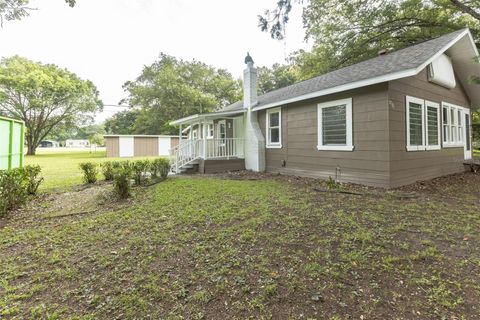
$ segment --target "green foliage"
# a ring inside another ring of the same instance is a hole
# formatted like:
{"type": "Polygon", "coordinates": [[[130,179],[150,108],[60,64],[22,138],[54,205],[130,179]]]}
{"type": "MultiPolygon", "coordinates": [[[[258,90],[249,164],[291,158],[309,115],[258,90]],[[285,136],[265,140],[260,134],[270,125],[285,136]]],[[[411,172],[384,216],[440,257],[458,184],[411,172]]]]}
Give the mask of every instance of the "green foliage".
{"type": "Polygon", "coordinates": [[[102,146],[106,145],[105,144],[105,140],[103,135],[98,133],[96,133],[91,136],[90,135],[89,139],[88,139],[91,145],[102,146]]]}
{"type": "Polygon", "coordinates": [[[93,162],[83,162],[85,163],[80,163],[79,167],[83,172],[83,181],[88,184],[92,184],[96,182],[97,181],[97,177],[98,171],[97,164],[93,162]]]}
{"type": "Polygon", "coordinates": [[[10,170],[0,170],[0,216],[4,215],[8,211],[16,208],[25,203],[27,199],[28,195],[28,180],[22,168],[17,168],[10,170]]]}
{"type": "Polygon", "coordinates": [[[281,65],[277,63],[273,64],[271,68],[266,67],[262,67],[258,68],[258,89],[260,94],[263,94],[273,90],[285,87],[294,83],[297,81],[297,75],[293,67],[288,65],[281,65]]]}
{"type": "Polygon", "coordinates": [[[139,160],[138,161],[134,161],[131,165],[132,173],[134,181],[137,186],[145,184],[145,183],[147,179],[147,173],[151,167],[151,164],[149,160],[139,160]]]}
{"type": "MultiPolygon", "coordinates": [[[[124,117],[135,118],[133,132],[139,134],[176,133],[176,128],[169,126],[169,121],[197,113],[210,112],[237,101],[241,98],[241,88],[240,81],[233,79],[232,75],[225,70],[214,68],[198,61],[184,61],[161,53],[160,59],[149,66],[145,66],[141,74],[136,80],[125,83],[124,88],[130,96],[125,102],[129,104],[142,107],[136,116],[128,112],[123,114],[118,119],[124,117]]],[[[108,128],[117,126],[110,121],[108,128]]],[[[124,130],[125,126],[119,126],[124,130]]]]}
{"type": "Polygon", "coordinates": [[[42,182],[43,182],[44,178],[39,176],[42,170],[40,166],[36,165],[28,165],[23,168],[23,172],[28,183],[27,184],[27,193],[30,195],[36,195],[39,187],[42,182]]]}
{"type": "Polygon", "coordinates": [[[114,177],[114,163],[110,161],[108,161],[101,164],[101,170],[104,177],[106,181],[112,181],[114,177]]]}
{"type": "MultiPolygon", "coordinates": [[[[3,26],[4,21],[19,20],[25,17],[29,16],[29,12],[33,9],[28,6],[30,0],[2,0],[0,3],[0,26],[3,26]]],[[[76,0],[64,0],[70,7],[75,7],[76,0]]]]}
{"type": "Polygon", "coordinates": [[[116,113],[105,121],[105,129],[107,133],[112,134],[135,134],[135,128],[134,126],[137,118],[140,112],[136,110],[128,110],[116,113]]]}
{"type": "Polygon", "coordinates": [[[132,176],[131,166],[124,164],[118,167],[114,170],[113,181],[114,191],[117,196],[122,199],[127,198],[131,196],[132,188],[131,180],[132,176]]]}
{"type": "Polygon", "coordinates": [[[76,74],[51,64],[36,63],[18,56],[2,59],[0,63],[0,112],[10,117],[23,120],[26,126],[26,140],[28,147],[28,154],[34,154],[37,146],[57,126],[63,127],[76,126],[91,121],[93,114],[101,108],[102,104],[98,97],[98,91],[91,81],[80,79],[76,74]]]}
{"type": "Polygon", "coordinates": [[[168,159],[164,158],[156,158],[150,162],[150,170],[152,178],[154,178],[161,177],[159,178],[164,179],[168,176],[168,172],[170,171],[170,162],[168,159]]]}
{"type": "MultiPolygon", "coordinates": [[[[379,49],[386,48],[392,50],[400,48],[469,26],[477,42],[480,37],[480,2],[476,1],[438,0],[402,0],[395,1],[375,0],[311,0],[304,3],[303,19],[307,37],[314,41],[314,47],[311,52],[299,51],[292,58],[293,65],[298,69],[300,80],[307,79],[320,74],[376,56],[379,49]]],[[[277,8],[267,12],[260,20],[260,26],[263,31],[269,31],[274,38],[281,38],[292,6],[292,0],[277,1],[277,8]]],[[[479,41],[476,47],[480,47],[479,41]]]]}

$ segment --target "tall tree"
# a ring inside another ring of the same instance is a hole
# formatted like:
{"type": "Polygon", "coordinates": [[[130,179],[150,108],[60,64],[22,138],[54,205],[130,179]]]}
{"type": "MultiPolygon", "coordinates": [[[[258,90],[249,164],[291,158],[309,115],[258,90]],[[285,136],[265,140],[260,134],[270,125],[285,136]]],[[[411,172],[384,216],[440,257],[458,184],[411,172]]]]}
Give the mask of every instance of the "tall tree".
{"type": "Polygon", "coordinates": [[[62,125],[78,125],[92,118],[95,111],[101,110],[102,104],[98,97],[98,91],[92,82],[80,79],[77,75],[54,65],[37,63],[21,57],[16,56],[2,59],[0,63],[0,109],[2,113],[14,118],[24,120],[26,128],[26,138],[29,156],[34,154],[39,143],[57,126],[62,125]]]}
{"type": "Polygon", "coordinates": [[[128,110],[116,113],[105,121],[105,129],[108,134],[135,134],[135,128],[134,128],[136,120],[138,116],[139,111],[135,109],[133,110],[128,110]]]}
{"type": "Polygon", "coordinates": [[[295,71],[291,66],[287,65],[283,65],[276,63],[269,67],[258,67],[258,89],[260,94],[263,94],[273,90],[281,88],[292,84],[296,82],[298,77],[295,71]]]}
{"type": "Polygon", "coordinates": [[[149,66],[145,66],[140,76],[134,81],[125,83],[124,88],[129,94],[128,100],[122,102],[140,107],[134,126],[134,132],[140,134],[160,134],[175,133],[176,129],[169,125],[169,121],[197,113],[210,112],[241,99],[241,85],[239,80],[235,80],[230,73],[222,69],[217,69],[198,61],[188,61],[180,60],[162,53],[159,60],[149,66]]]}
{"type": "MultiPolygon", "coordinates": [[[[0,0],[0,26],[3,26],[4,21],[19,20],[29,15],[29,12],[35,8],[29,7],[29,0],[0,0]]],[[[66,3],[71,7],[75,6],[77,0],[65,0],[66,3]]]]}
{"type": "MultiPolygon", "coordinates": [[[[459,29],[469,26],[477,42],[477,47],[480,47],[480,1],[476,0],[321,0],[306,0],[298,2],[304,4],[303,19],[307,37],[314,41],[314,49],[310,52],[299,51],[292,59],[298,68],[302,79],[304,79],[375,56],[380,48],[396,49],[459,29]]],[[[277,9],[268,11],[264,16],[259,17],[260,26],[262,30],[270,32],[273,38],[281,38],[292,6],[292,0],[282,0],[277,2],[277,9]]]]}

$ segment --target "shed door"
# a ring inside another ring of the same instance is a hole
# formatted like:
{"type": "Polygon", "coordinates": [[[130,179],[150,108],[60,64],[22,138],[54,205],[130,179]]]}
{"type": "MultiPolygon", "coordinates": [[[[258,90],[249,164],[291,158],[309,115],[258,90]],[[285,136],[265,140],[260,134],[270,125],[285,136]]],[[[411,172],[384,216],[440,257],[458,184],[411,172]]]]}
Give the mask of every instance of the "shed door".
{"type": "Polygon", "coordinates": [[[165,156],[169,155],[169,150],[171,145],[170,138],[163,137],[159,137],[158,140],[158,144],[159,155],[161,156],[165,156]]]}
{"type": "Polygon", "coordinates": [[[119,156],[122,157],[133,157],[134,155],[134,137],[119,137],[119,156]]]}
{"type": "Polygon", "coordinates": [[[14,121],[13,125],[12,138],[12,168],[15,168],[20,167],[22,154],[23,150],[23,146],[21,146],[22,140],[21,136],[22,130],[22,125],[19,123],[15,123],[14,121]]]}
{"type": "Polygon", "coordinates": [[[1,138],[0,145],[0,170],[4,170],[8,169],[9,161],[9,156],[10,134],[10,122],[5,120],[0,119],[0,140],[1,138]]]}

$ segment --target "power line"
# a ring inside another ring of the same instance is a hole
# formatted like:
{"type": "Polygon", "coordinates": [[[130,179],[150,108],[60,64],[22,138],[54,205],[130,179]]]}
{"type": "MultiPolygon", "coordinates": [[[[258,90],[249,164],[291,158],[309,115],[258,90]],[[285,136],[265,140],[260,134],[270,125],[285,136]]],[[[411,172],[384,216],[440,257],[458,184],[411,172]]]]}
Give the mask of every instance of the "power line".
{"type": "Polygon", "coordinates": [[[134,107],[129,105],[125,105],[109,104],[105,104],[102,106],[107,107],[116,107],[127,108],[131,108],[134,107]]]}

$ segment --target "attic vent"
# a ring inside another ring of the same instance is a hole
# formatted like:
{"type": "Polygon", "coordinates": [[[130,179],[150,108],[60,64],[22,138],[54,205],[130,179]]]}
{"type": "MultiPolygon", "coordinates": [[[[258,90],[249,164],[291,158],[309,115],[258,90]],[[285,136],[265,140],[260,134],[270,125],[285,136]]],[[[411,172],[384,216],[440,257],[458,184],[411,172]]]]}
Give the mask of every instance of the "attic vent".
{"type": "Polygon", "coordinates": [[[429,65],[428,70],[428,79],[429,81],[450,89],[455,88],[456,82],[452,64],[451,60],[446,54],[442,54],[429,65]]]}

